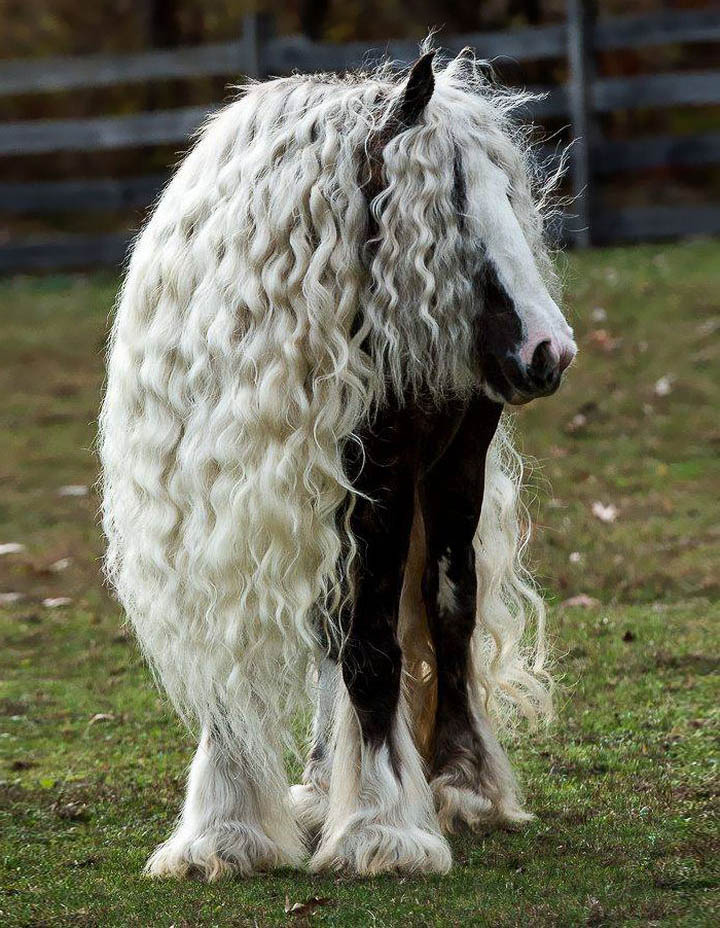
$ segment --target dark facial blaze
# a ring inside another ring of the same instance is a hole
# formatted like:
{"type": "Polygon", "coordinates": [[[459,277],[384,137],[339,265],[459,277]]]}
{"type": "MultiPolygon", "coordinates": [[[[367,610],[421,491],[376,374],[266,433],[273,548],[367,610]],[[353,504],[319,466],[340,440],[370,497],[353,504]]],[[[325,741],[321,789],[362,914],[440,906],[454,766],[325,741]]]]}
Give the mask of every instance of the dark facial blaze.
{"type": "Polygon", "coordinates": [[[483,379],[495,394],[509,402],[515,394],[523,392],[523,377],[516,357],[523,338],[523,328],[512,299],[499,279],[494,263],[486,256],[481,267],[474,277],[473,287],[482,308],[476,322],[478,357],[483,379]]]}

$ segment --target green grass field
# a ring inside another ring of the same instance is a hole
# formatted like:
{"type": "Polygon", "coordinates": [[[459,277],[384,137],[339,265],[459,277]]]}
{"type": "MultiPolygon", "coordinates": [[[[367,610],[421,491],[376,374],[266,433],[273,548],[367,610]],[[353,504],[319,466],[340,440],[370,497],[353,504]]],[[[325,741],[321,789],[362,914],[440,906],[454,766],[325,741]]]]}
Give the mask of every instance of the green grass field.
{"type": "Polygon", "coordinates": [[[718,720],[720,423],[718,419],[720,243],[696,242],[681,245],[606,250],[572,256],[566,269],[568,314],[576,327],[581,354],[562,392],[517,414],[521,444],[539,460],[532,477],[537,522],[533,552],[538,575],[548,590],[561,686],[556,724],[539,734],[522,732],[511,751],[537,820],[521,833],[491,832],[454,838],[455,869],[445,878],[383,878],[368,882],[287,872],[219,884],[151,882],[139,875],[146,856],[168,830],[178,810],[193,744],[153,686],[116,606],[101,588],[93,444],[107,322],[117,281],[109,277],[24,279],[0,283],[0,545],[24,545],[0,559],[0,925],[14,926],[260,926],[279,925],[436,926],[719,925],[718,862],[720,856],[716,776],[718,720]],[[584,608],[562,604],[582,593],[591,598],[584,608]],[[285,909],[316,897],[321,901],[290,915],[285,909]],[[87,495],[67,495],[66,486],[90,487],[87,495]],[[72,600],[62,607],[42,604],[60,596],[72,600]]]}

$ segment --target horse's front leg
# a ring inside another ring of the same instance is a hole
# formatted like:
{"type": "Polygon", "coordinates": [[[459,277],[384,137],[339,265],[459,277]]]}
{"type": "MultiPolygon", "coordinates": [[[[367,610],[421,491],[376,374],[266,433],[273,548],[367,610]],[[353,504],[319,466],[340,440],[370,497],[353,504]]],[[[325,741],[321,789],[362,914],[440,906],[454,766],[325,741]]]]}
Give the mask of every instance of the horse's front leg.
{"type": "Polygon", "coordinates": [[[483,500],[486,453],[497,426],[502,407],[481,396],[472,401],[451,444],[420,481],[420,496],[426,531],[427,557],[422,589],[437,661],[438,698],[431,784],[441,825],[449,832],[462,823],[474,828],[493,819],[518,823],[531,817],[520,807],[515,780],[507,756],[495,737],[480,696],[472,666],[471,641],[476,622],[477,584],[473,543],[483,500]]]}
{"type": "Polygon", "coordinates": [[[452,862],[449,847],[441,834],[422,764],[413,742],[401,696],[402,655],[396,634],[403,575],[413,514],[416,462],[407,456],[410,437],[389,425],[376,427],[366,441],[364,465],[355,485],[363,495],[356,498],[350,524],[359,549],[352,578],[353,603],[351,619],[340,657],[342,674],[336,698],[328,811],[317,850],[311,864],[313,869],[342,869],[361,875],[397,870],[409,872],[446,872],[452,862]]]}

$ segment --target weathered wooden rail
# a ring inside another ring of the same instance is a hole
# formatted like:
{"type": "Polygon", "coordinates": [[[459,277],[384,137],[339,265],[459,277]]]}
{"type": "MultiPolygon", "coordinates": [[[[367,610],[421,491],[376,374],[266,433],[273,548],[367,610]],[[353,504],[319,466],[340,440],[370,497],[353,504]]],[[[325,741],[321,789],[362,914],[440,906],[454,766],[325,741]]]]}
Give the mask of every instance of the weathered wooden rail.
{"type": "MultiPolygon", "coordinates": [[[[566,86],[532,88],[546,95],[528,108],[528,116],[539,121],[568,117],[576,140],[571,166],[576,216],[567,223],[567,235],[579,245],[617,241],[720,233],[720,205],[635,208],[610,211],[597,201],[594,179],[665,166],[696,167],[720,162],[720,131],[681,136],[657,135],[620,142],[601,138],[594,116],[619,110],[720,104],[720,69],[614,78],[596,78],[593,65],[596,52],[620,49],[720,41],[720,9],[657,13],[595,22],[586,0],[568,0],[567,24],[446,37],[441,44],[450,55],[470,44],[484,58],[522,62],[567,57],[569,78],[566,86]]],[[[342,70],[370,64],[386,58],[405,64],[418,54],[415,41],[392,41],[369,49],[364,43],[315,43],[301,37],[275,37],[267,17],[257,14],[246,17],[242,38],[234,42],[133,54],[0,62],[0,96],[50,93],[172,79],[221,76],[257,79],[294,70],[342,70]]],[[[71,152],[95,152],[184,143],[211,111],[211,107],[188,107],[127,115],[0,123],[0,158],[71,152]]],[[[141,207],[152,201],[165,179],[164,174],[134,178],[0,184],[0,212],[18,215],[112,211],[141,207]]],[[[119,263],[127,246],[127,237],[113,236],[74,236],[63,240],[11,242],[0,247],[0,272],[119,263]]]]}

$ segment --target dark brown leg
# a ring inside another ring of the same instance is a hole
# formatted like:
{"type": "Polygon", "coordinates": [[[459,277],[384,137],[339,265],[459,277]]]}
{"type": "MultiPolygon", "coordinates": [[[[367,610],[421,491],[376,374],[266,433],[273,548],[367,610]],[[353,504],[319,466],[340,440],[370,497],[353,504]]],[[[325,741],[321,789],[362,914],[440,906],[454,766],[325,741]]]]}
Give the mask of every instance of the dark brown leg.
{"type": "Polygon", "coordinates": [[[364,458],[347,461],[358,493],[350,523],[359,548],[353,571],[353,609],[341,656],[342,683],[339,688],[333,736],[333,753],[328,812],[319,847],[312,863],[313,869],[345,869],[355,873],[377,873],[390,870],[446,872],[450,864],[450,850],[440,834],[430,792],[402,710],[400,690],[403,656],[396,635],[400,596],[412,522],[419,441],[409,412],[393,410],[380,417],[364,440],[364,458]]]}
{"type": "Polygon", "coordinates": [[[356,500],[350,526],[360,549],[353,573],[354,601],[351,624],[341,658],[343,679],[358,717],[364,742],[376,748],[385,742],[389,743],[392,753],[391,730],[399,701],[402,666],[402,653],[396,636],[400,595],[413,515],[414,487],[417,470],[417,439],[410,433],[406,415],[395,413],[377,423],[365,441],[365,459],[355,484],[361,495],[356,500]]]}
{"type": "Polygon", "coordinates": [[[477,584],[473,543],[483,501],[486,453],[498,424],[502,406],[479,396],[471,402],[457,432],[440,459],[431,466],[420,481],[420,496],[426,530],[427,558],[422,589],[437,661],[438,697],[434,748],[432,758],[432,784],[442,825],[450,831],[459,823],[475,826],[494,817],[517,821],[526,817],[518,805],[514,780],[506,755],[498,743],[475,690],[470,649],[476,618],[477,584]]]}
{"type": "Polygon", "coordinates": [[[351,445],[346,454],[346,468],[359,492],[351,517],[351,530],[359,547],[353,574],[354,604],[345,633],[347,637],[341,657],[335,649],[319,663],[312,745],[301,786],[293,787],[291,794],[299,821],[311,835],[316,834],[327,814],[329,784],[332,766],[332,729],[339,687],[344,684],[358,718],[363,742],[376,750],[387,743],[393,758],[393,723],[399,703],[402,657],[396,634],[400,593],[412,517],[413,489],[417,468],[417,436],[409,435],[407,414],[387,409],[363,438],[363,454],[357,445],[351,445]]]}

